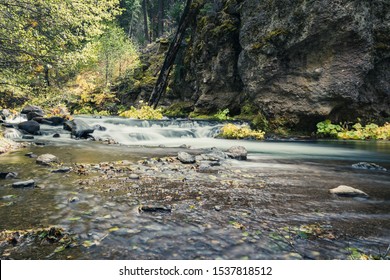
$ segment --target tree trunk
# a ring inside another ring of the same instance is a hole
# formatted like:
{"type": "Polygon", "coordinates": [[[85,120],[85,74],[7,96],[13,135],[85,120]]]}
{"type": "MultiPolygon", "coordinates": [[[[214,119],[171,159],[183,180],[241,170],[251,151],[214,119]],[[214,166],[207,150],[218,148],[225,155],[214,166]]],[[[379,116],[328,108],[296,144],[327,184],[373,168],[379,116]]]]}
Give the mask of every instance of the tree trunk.
{"type": "Polygon", "coordinates": [[[191,21],[195,19],[199,11],[204,5],[203,1],[200,2],[202,3],[196,2],[193,5],[193,0],[187,0],[186,5],[181,17],[177,31],[173,40],[171,43],[167,53],[156,84],[150,97],[148,103],[149,106],[157,107],[160,100],[166,89],[169,75],[180,47],[185,34],[187,28],[191,21]]]}
{"type": "Polygon", "coordinates": [[[148,25],[147,4],[147,0],[143,0],[142,7],[143,10],[144,24],[145,40],[148,42],[150,42],[149,31],[148,25]]]}
{"type": "Polygon", "coordinates": [[[164,22],[163,24],[164,16],[164,0],[159,0],[158,3],[158,37],[162,36],[164,31],[164,22]]]}

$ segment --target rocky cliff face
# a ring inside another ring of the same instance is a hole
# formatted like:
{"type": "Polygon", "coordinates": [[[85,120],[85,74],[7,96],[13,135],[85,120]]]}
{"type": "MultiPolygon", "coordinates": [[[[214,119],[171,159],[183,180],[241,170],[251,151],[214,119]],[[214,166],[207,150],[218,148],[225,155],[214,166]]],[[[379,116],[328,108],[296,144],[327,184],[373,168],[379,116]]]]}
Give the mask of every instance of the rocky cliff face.
{"type": "Polygon", "coordinates": [[[185,99],[191,99],[195,104],[196,111],[200,113],[210,113],[220,109],[228,108],[235,114],[239,114],[243,107],[248,104],[272,122],[296,128],[312,129],[315,123],[326,118],[336,121],[347,120],[353,121],[357,117],[368,119],[381,119],[390,117],[390,0],[322,0],[227,0],[225,1],[210,1],[198,17],[197,24],[193,26],[193,35],[182,58],[184,67],[181,71],[181,82],[176,83],[175,91],[185,99]]]}

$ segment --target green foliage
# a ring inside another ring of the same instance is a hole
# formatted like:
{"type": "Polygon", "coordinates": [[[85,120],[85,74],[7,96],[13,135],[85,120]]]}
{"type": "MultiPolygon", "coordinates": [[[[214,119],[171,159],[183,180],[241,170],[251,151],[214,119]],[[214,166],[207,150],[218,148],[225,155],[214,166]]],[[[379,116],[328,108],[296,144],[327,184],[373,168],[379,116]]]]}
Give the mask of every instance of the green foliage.
{"type": "Polygon", "coordinates": [[[74,64],[74,60],[83,59],[79,56],[84,45],[103,32],[105,22],[110,21],[120,12],[118,8],[118,0],[97,1],[91,0],[76,0],[68,1],[46,0],[0,0],[0,21],[2,25],[0,29],[1,46],[0,51],[0,77],[8,85],[10,80],[16,79],[18,84],[22,83],[31,86],[49,85],[52,79],[60,81],[62,73],[74,64]],[[23,79],[18,78],[23,75],[23,79]]]}
{"type": "Polygon", "coordinates": [[[163,115],[169,117],[187,117],[192,110],[193,109],[193,105],[192,102],[178,102],[173,104],[167,108],[163,110],[163,115]]]}
{"type": "Polygon", "coordinates": [[[342,131],[344,129],[339,125],[332,124],[330,120],[326,120],[322,122],[321,122],[316,125],[317,127],[317,133],[321,135],[326,136],[337,137],[338,133],[342,131]]]}
{"type": "Polygon", "coordinates": [[[364,126],[359,123],[354,124],[349,130],[348,127],[343,127],[339,125],[332,124],[330,120],[326,120],[317,124],[317,133],[322,136],[326,136],[335,137],[340,139],[351,140],[364,140],[368,139],[381,140],[390,140],[390,123],[385,123],[382,127],[375,124],[368,124],[364,126]]]}
{"type": "Polygon", "coordinates": [[[220,121],[227,120],[229,119],[228,115],[229,113],[229,109],[225,109],[223,110],[219,110],[215,115],[214,113],[213,119],[220,120],[220,121]]]}
{"type": "Polygon", "coordinates": [[[139,110],[132,106],[130,110],[120,113],[121,118],[122,117],[138,119],[147,120],[158,120],[163,118],[163,116],[161,112],[161,109],[155,109],[152,107],[147,105],[143,105],[139,110]]]}
{"type": "Polygon", "coordinates": [[[232,124],[229,123],[222,127],[221,132],[218,136],[227,139],[253,139],[260,140],[264,139],[264,132],[259,130],[252,130],[247,126],[240,126],[232,124]]]}

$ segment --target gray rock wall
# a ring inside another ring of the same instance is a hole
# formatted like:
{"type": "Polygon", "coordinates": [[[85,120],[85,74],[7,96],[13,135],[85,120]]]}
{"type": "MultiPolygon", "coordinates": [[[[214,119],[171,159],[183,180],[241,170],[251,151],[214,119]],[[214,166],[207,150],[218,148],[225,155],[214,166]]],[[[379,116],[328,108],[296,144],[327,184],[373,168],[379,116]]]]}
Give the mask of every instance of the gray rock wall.
{"type": "Polygon", "coordinates": [[[280,0],[276,1],[268,0],[231,0],[227,1],[210,1],[207,11],[200,14],[184,58],[184,78],[175,90],[181,92],[182,97],[193,100],[196,109],[201,113],[212,113],[219,109],[228,108],[236,114],[244,104],[252,104],[269,119],[284,125],[297,128],[312,129],[316,122],[328,118],[337,121],[348,120],[352,121],[359,117],[366,119],[375,119],[388,118],[390,114],[390,1],[386,0],[280,0]]]}

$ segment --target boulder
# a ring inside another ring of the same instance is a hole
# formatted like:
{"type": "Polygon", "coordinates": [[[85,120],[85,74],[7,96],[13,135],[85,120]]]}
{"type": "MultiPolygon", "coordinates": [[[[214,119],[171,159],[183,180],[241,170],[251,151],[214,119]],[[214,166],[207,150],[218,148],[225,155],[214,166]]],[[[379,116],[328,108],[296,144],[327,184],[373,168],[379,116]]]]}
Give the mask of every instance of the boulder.
{"type": "Polygon", "coordinates": [[[36,186],[36,185],[35,181],[31,179],[31,180],[16,182],[12,184],[12,187],[15,188],[32,188],[36,186]]]}
{"type": "Polygon", "coordinates": [[[53,163],[58,163],[59,161],[57,157],[51,154],[43,154],[39,156],[38,156],[36,160],[36,163],[42,165],[51,165],[53,163]]]}
{"type": "Polygon", "coordinates": [[[196,162],[195,157],[186,152],[179,152],[178,154],[178,158],[181,163],[186,164],[191,164],[196,162]]]}
{"type": "Polygon", "coordinates": [[[40,130],[40,124],[37,122],[33,120],[29,120],[31,121],[26,121],[18,124],[18,128],[23,131],[29,134],[38,135],[40,130]]]}
{"type": "Polygon", "coordinates": [[[32,112],[27,113],[27,120],[34,120],[39,118],[43,118],[44,114],[45,113],[41,112],[43,113],[37,112],[32,111],[32,112]]]}
{"type": "Polygon", "coordinates": [[[61,117],[54,116],[54,117],[45,118],[43,117],[35,117],[33,120],[37,121],[39,123],[48,125],[55,126],[63,125],[66,121],[67,120],[61,117]]]}
{"type": "Polygon", "coordinates": [[[38,106],[30,105],[25,106],[22,110],[21,113],[22,114],[26,114],[26,115],[32,112],[34,112],[38,114],[43,116],[44,115],[44,111],[38,106]]]}
{"type": "Polygon", "coordinates": [[[360,163],[353,164],[352,167],[356,169],[373,170],[383,171],[387,171],[387,169],[374,163],[362,162],[358,162],[360,163]]]}
{"type": "Polygon", "coordinates": [[[233,146],[227,150],[227,154],[229,157],[230,158],[240,160],[246,160],[247,158],[247,151],[245,147],[241,146],[233,146]]]}
{"type": "Polygon", "coordinates": [[[340,196],[355,197],[365,197],[365,198],[369,197],[368,194],[358,189],[356,189],[352,187],[344,185],[341,185],[336,188],[332,189],[329,190],[330,193],[340,196]]]}
{"type": "Polygon", "coordinates": [[[75,137],[76,138],[88,138],[92,136],[90,134],[94,132],[95,129],[91,127],[85,122],[79,119],[73,119],[75,120],[65,122],[63,127],[64,127],[65,130],[71,131],[71,135],[75,137]]]}

